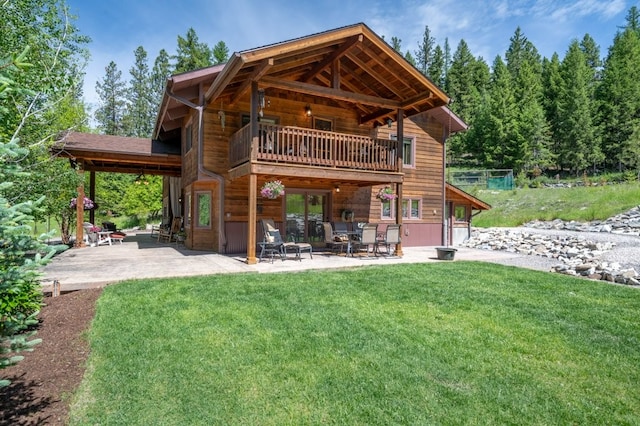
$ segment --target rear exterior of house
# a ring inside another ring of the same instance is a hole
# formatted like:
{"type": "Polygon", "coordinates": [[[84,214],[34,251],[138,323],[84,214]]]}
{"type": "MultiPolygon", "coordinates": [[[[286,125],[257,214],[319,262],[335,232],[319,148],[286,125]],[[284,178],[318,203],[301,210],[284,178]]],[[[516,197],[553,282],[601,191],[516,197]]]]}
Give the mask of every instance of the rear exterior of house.
{"type": "Polygon", "coordinates": [[[165,178],[164,215],[183,217],[187,248],[225,253],[247,253],[247,263],[256,262],[256,244],[262,240],[259,219],[273,219],[287,239],[323,243],[321,222],[379,223],[382,231],[387,223],[402,224],[402,246],[444,245],[450,237],[447,226],[444,172],[445,141],[449,134],[466,128],[463,122],[446,108],[449,98],[365,25],[359,24],[234,54],[228,63],[171,77],[168,81],[153,139],[181,145],[182,154],[181,178],[165,178]],[[281,181],[285,187],[285,194],[275,199],[261,198],[260,190],[264,182],[281,181]],[[380,201],[376,196],[381,188],[388,188],[398,198],[380,201]]]}

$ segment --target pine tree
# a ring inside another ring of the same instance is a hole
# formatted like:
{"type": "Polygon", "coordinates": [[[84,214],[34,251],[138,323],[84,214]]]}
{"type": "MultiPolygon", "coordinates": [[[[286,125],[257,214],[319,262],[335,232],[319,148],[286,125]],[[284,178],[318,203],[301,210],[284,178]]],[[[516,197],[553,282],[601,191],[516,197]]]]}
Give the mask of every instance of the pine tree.
{"type": "Polygon", "coordinates": [[[176,62],[174,68],[176,73],[182,73],[210,66],[213,64],[213,53],[206,43],[199,42],[198,36],[193,28],[189,28],[184,38],[179,35],[177,39],[177,52],[174,58],[176,62]]]}
{"type": "Polygon", "coordinates": [[[416,64],[417,67],[423,74],[428,75],[428,71],[432,63],[433,55],[432,55],[435,43],[435,39],[431,35],[428,25],[425,26],[422,43],[418,42],[418,48],[415,52],[416,64]]]}
{"type": "Polygon", "coordinates": [[[408,62],[414,66],[416,66],[416,62],[413,56],[410,51],[407,50],[405,53],[404,57],[407,61],[408,62]]]}
{"type": "Polygon", "coordinates": [[[510,168],[514,167],[513,141],[519,139],[517,122],[518,118],[515,91],[511,74],[501,57],[497,55],[492,66],[492,75],[490,83],[488,117],[485,117],[486,123],[486,128],[484,136],[484,162],[486,166],[495,168],[502,167],[510,168]]]}
{"type": "Polygon", "coordinates": [[[444,53],[442,49],[439,45],[436,45],[433,52],[433,56],[430,62],[429,67],[426,74],[434,83],[440,87],[444,87],[445,73],[445,66],[444,53]]]}
{"type": "Polygon", "coordinates": [[[397,37],[393,36],[391,39],[391,45],[394,50],[401,53],[401,44],[402,40],[397,37]]]}
{"type": "Polygon", "coordinates": [[[602,148],[607,164],[611,166],[617,166],[620,171],[624,170],[629,153],[636,151],[635,140],[631,137],[640,124],[640,67],[636,66],[640,63],[640,38],[634,28],[634,20],[624,30],[615,36],[613,44],[609,49],[603,70],[601,83],[598,88],[599,113],[598,117],[602,140],[602,148]]]}
{"type": "Polygon", "coordinates": [[[154,108],[152,116],[156,117],[158,113],[158,109],[163,97],[166,84],[168,78],[171,74],[170,56],[165,49],[161,49],[155,60],[150,79],[151,89],[154,108]]]}
{"type": "Polygon", "coordinates": [[[155,107],[154,106],[155,98],[152,91],[147,60],[147,53],[143,47],[139,46],[134,52],[135,58],[134,66],[130,70],[131,78],[129,86],[129,105],[125,116],[127,135],[142,138],[150,138],[153,130],[155,114],[154,116],[155,107]]]}
{"type": "Polygon", "coordinates": [[[542,105],[542,61],[536,48],[524,35],[519,27],[511,38],[509,47],[505,55],[507,68],[512,76],[518,115],[516,138],[510,141],[511,145],[508,150],[510,159],[510,167],[517,168],[526,168],[547,166],[551,161],[549,145],[550,141],[549,128],[542,105]]]}
{"type": "MultiPolygon", "coordinates": [[[[446,91],[454,101],[450,108],[470,125],[474,124],[475,113],[481,102],[482,95],[489,82],[489,68],[482,58],[474,58],[465,41],[461,40],[454,54],[450,69],[447,74],[446,91]]],[[[449,152],[453,158],[460,158],[464,153],[467,143],[465,138],[469,137],[466,133],[456,135],[449,140],[449,152]]]]}
{"type": "Polygon", "coordinates": [[[100,98],[100,105],[95,114],[96,121],[104,134],[111,135],[125,135],[125,130],[123,120],[126,108],[126,99],[127,93],[125,83],[121,81],[122,73],[118,69],[116,63],[111,61],[105,69],[105,75],[102,82],[96,82],[96,91],[100,98]]]}
{"type": "Polygon", "coordinates": [[[550,61],[546,57],[543,61],[543,107],[545,111],[545,116],[549,125],[552,143],[550,149],[556,159],[561,149],[561,139],[555,136],[560,134],[564,116],[559,103],[560,92],[563,85],[561,73],[560,69],[561,65],[558,54],[554,52],[550,61]]]}
{"type": "Polygon", "coordinates": [[[213,47],[212,53],[214,61],[214,65],[226,63],[228,60],[229,50],[224,41],[220,41],[213,47]]]}

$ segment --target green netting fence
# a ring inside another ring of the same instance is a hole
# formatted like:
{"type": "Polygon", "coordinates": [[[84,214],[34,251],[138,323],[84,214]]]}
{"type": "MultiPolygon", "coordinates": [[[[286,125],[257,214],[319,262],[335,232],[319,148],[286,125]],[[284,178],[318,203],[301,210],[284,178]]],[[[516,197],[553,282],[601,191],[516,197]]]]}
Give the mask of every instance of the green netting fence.
{"type": "Polygon", "coordinates": [[[513,169],[488,169],[486,170],[478,170],[448,171],[448,182],[463,189],[466,188],[476,187],[485,189],[500,190],[510,190],[515,187],[513,169]]]}

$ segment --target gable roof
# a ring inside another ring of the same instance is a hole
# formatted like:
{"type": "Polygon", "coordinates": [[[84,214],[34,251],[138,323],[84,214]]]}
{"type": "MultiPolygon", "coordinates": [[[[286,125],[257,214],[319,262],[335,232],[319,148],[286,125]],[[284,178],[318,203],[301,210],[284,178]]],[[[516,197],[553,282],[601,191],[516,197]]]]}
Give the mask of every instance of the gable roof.
{"type": "Polygon", "coordinates": [[[171,131],[179,128],[185,115],[189,113],[189,106],[205,106],[218,100],[224,105],[233,104],[250,92],[252,81],[256,81],[261,89],[270,90],[270,96],[294,92],[300,95],[320,99],[329,104],[353,109],[359,115],[361,124],[384,124],[387,118],[394,118],[398,109],[403,109],[406,116],[411,116],[449,103],[449,97],[430,80],[363,23],[360,23],[291,40],[234,53],[227,63],[172,76],[168,79],[154,133],[155,137],[164,138],[171,131]]]}

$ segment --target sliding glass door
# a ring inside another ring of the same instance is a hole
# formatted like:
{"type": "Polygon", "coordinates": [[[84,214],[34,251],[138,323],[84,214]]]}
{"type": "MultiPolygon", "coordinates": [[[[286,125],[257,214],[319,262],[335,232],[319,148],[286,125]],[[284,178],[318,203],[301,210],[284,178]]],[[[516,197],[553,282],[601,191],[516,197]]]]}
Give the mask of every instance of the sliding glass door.
{"type": "Polygon", "coordinates": [[[324,242],[324,238],[322,228],[322,222],[329,220],[329,213],[330,191],[304,191],[288,190],[285,194],[286,199],[285,226],[286,237],[288,241],[324,242]]]}

